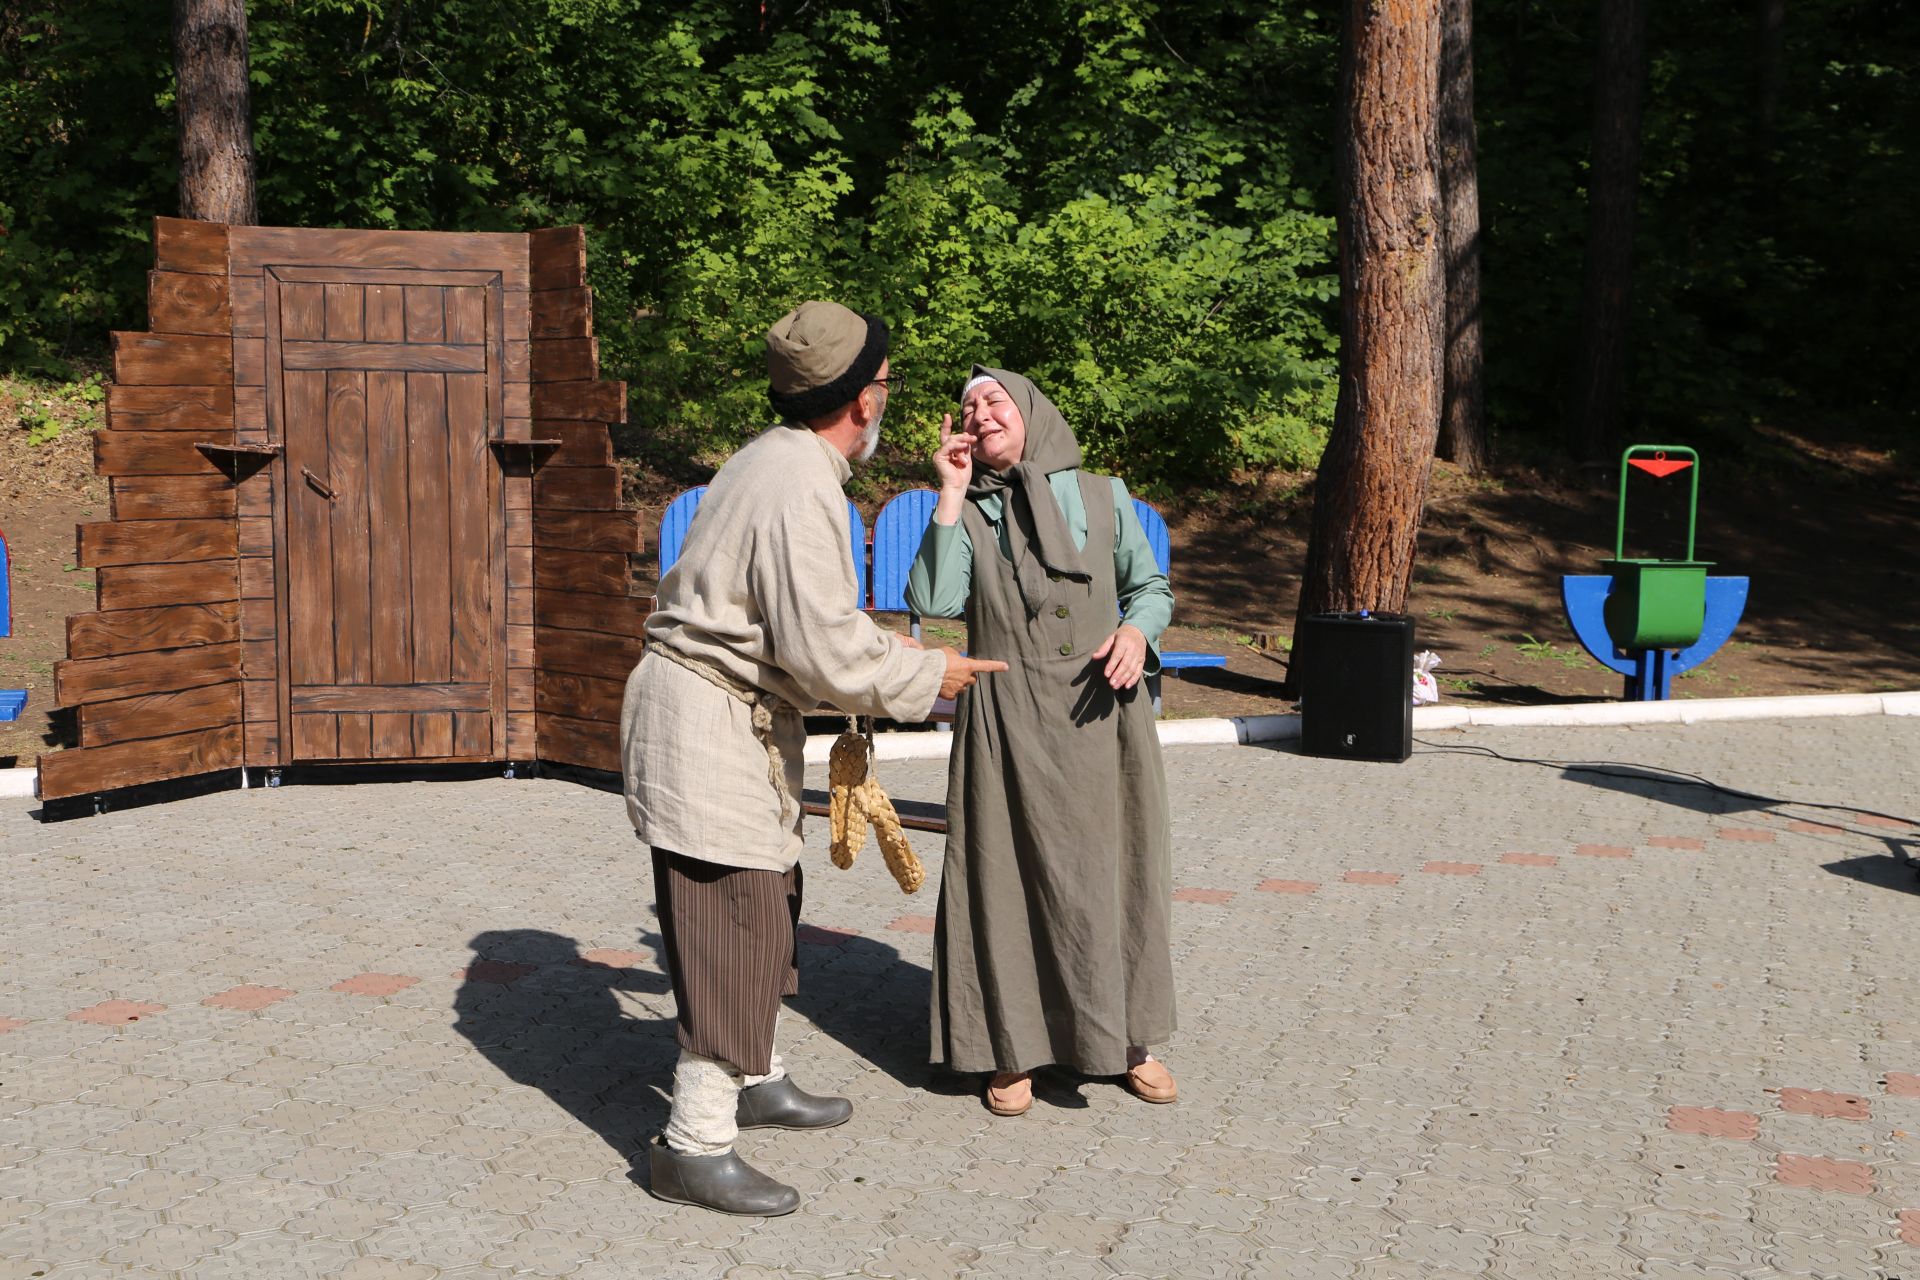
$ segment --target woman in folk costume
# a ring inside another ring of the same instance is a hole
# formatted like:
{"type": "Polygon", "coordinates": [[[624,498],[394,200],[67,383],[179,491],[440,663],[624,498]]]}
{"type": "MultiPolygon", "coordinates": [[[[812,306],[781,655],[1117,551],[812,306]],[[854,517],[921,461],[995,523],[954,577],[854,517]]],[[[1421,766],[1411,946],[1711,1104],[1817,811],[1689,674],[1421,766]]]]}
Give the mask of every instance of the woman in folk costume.
{"type": "Polygon", "coordinates": [[[1153,713],[1140,681],[1159,667],[1154,644],[1171,617],[1172,597],[1121,481],[1079,470],[1082,453],[1056,407],[1023,375],[977,365],[962,391],[960,430],[947,418],[934,462],[942,483],[936,511],[911,573],[907,601],[921,615],[966,617],[971,656],[1007,660],[1011,670],[982,681],[958,700],[948,793],[949,828],[934,944],[931,1055],[956,1070],[990,1073],[985,1102],[997,1115],[1022,1115],[1032,1102],[1031,1070],[1057,1064],[1094,1076],[1122,1076],[1130,1090],[1149,1102],[1173,1102],[1176,1083],[1147,1048],[1168,1038],[1176,1026],[1169,937],[1171,874],[1166,785],[1153,713]]]}

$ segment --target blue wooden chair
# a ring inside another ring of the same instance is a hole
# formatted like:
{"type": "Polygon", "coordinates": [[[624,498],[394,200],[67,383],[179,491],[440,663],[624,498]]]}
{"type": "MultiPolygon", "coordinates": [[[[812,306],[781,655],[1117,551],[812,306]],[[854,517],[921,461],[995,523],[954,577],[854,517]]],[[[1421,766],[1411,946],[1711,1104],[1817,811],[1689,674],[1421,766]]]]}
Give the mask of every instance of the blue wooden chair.
{"type": "MultiPolygon", "coordinates": [[[[10,557],[4,533],[0,533],[0,638],[10,637],[12,632],[10,577],[10,557]]],[[[28,696],[24,689],[0,689],[0,722],[16,721],[24,710],[28,696]]]]}
{"type": "Polygon", "coordinates": [[[676,496],[662,514],[657,545],[658,577],[663,580],[680,555],[692,520],[707,487],[703,485],[688,490],[676,496]]]}
{"type": "Polygon", "coordinates": [[[908,613],[912,635],[921,637],[920,618],[909,609],[905,594],[911,568],[922,540],[930,524],[938,498],[937,490],[914,489],[901,492],[885,506],[876,518],[873,528],[872,607],[876,611],[908,613]]]}
{"type": "Polygon", "coordinates": [[[855,608],[867,609],[869,592],[868,531],[863,518],[855,504],[847,500],[850,536],[850,552],[856,579],[855,608]]]}
{"type": "MultiPolygon", "coordinates": [[[[688,532],[707,486],[699,486],[679,494],[662,514],[658,544],[659,578],[663,579],[680,556],[688,532]]],[[[866,608],[868,574],[866,550],[867,533],[863,517],[849,499],[850,549],[856,580],[855,608],[866,608]]]]}
{"type": "MultiPolygon", "coordinates": [[[[1135,510],[1161,573],[1171,578],[1170,567],[1171,556],[1170,537],[1165,520],[1153,506],[1138,497],[1132,499],[1135,510]]],[[[1181,671],[1199,668],[1225,668],[1225,656],[1192,651],[1163,651],[1161,656],[1162,673],[1178,676],[1181,671]]],[[[1158,676],[1149,678],[1149,688],[1157,714],[1161,706],[1158,676]]]]}

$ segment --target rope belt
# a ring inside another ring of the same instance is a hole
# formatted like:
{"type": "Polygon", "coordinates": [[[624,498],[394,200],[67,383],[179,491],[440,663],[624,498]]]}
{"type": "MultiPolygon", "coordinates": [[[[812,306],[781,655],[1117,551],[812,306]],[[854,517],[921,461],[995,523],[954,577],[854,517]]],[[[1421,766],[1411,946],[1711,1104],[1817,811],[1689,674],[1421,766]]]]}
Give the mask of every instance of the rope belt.
{"type": "Polygon", "coordinates": [[[786,783],[783,756],[773,736],[774,717],[783,712],[799,715],[798,709],[776,695],[740,681],[712,663],[684,654],[661,642],[647,645],[647,652],[654,653],[699,676],[710,684],[751,708],[751,723],[755,737],[761,741],[767,751],[769,764],[768,779],[780,801],[780,821],[784,829],[789,825],[796,810],[794,798],[786,783]]]}

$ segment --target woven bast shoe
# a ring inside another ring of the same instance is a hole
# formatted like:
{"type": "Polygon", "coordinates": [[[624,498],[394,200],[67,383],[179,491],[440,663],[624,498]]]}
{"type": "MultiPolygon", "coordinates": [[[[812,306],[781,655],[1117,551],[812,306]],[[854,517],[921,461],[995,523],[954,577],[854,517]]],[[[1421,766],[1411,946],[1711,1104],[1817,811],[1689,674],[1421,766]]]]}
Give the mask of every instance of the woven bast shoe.
{"type": "Polygon", "coordinates": [[[985,1089],[985,1099],[988,1109],[995,1115],[1009,1117],[1025,1114],[1031,1107],[1033,1100],[1032,1078],[1029,1072],[1002,1072],[992,1077],[985,1089]]]}

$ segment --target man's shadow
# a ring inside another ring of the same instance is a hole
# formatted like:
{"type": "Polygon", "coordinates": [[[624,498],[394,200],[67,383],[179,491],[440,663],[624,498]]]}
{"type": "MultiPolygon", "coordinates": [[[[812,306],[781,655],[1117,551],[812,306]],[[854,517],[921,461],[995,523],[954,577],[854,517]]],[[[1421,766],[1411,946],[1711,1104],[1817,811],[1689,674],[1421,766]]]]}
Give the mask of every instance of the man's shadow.
{"type": "Polygon", "coordinates": [[[669,980],[652,959],[637,952],[583,956],[573,939],[536,928],[482,931],[469,942],[475,954],[455,998],[456,1030],[512,1081],[539,1088],[624,1157],[640,1166],[647,1140],[665,1125],[673,1064],[678,1053],[669,980]]]}
{"type": "MultiPolygon", "coordinates": [[[[509,1079],[540,1089],[630,1162],[635,1181],[644,1181],[646,1143],[666,1125],[673,1070],[679,1054],[673,998],[657,932],[638,935],[643,952],[596,952],[584,957],[574,938],[530,928],[484,931],[469,942],[474,954],[455,998],[456,1029],[509,1079]]],[[[801,926],[801,992],[785,1004],[856,1055],[908,1087],[949,1095],[972,1091],[972,1080],[927,1063],[927,1005],[931,975],[925,967],[903,960],[895,947],[864,937],[813,932],[801,926]]],[[[808,1083],[808,1064],[803,1049],[786,1064],[803,1089],[808,1083]]],[[[782,1019],[776,1049],[793,1044],[796,1030],[790,1017],[782,1019]]]]}

